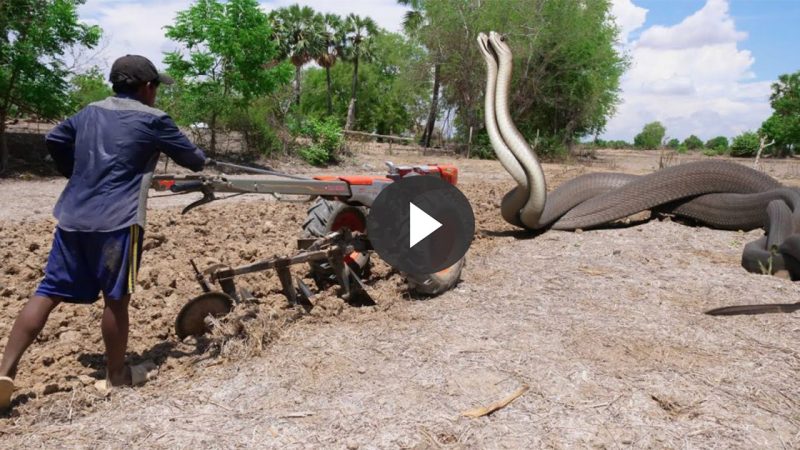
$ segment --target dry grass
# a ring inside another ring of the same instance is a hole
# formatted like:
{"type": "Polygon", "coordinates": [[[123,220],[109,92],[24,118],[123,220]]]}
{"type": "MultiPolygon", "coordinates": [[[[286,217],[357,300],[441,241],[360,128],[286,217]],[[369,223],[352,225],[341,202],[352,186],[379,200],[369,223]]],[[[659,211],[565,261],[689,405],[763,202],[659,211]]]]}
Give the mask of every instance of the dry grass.
{"type": "MultiPolygon", "coordinates": [[[[551,231],[535,238],[509,228],[498,218],[497,201],[511,184],[496,163],[461,160],[463,188],[474,205],[478,224],[463,281],[456,290],[430,301],[413,301],[404,295],[402,279],[379,263],[370,283],[378,306],[353,309],[330,293],[321,294],[311,315],[285,307],[274,279],[265,276],[247,281],[259,301],[239,305],[233,315],[217,323],[204,353],[166,359],[157,380],[137,390],[121,390],[105,400],[86,386],[42,396],[21,407],[19,415],[0,421],[1,437],[8,446],[187,448],[191,447],[348,448],[490,448],[586,447],[797,448],[800,444],[800,352],[794,348],[800,334],[795,314],[716,318],[701,314],[705,309],[730,304],[800,300],[799,288],[789,281],[746,273],[737,263],[743,244],[760,234],[716,231],[657,220],[637,227],[571,233],[551,231]],[[501,399],[523,384],[531,389],[505,408],[479,420],[460,417],[463,411],[501,399]]],[[[192,230],[212,229],[197,245],[206,246],[237,231],[229,218],[237,206],[230,203],[213,210],[204,226],[188,217],[169,227],[166,243],[152,251],[186,245],[192,230]]],[[[56,331],[50,339],[34,347],[54,353],[56,362],[28,376],[43,378],[74,370],[78,354],[60,349],[56,331]]],[[[303,218],[299,209],[276,218],[272,205],[255,203],[240,220],[270,220],[279,236],[303,218]]],[[[147,276],[150,292],[161,295],[175,277],[177,294],[197,289],[175,275],[165,276],[176,263],[169,261],[147,276]]],[[[601,155],[592,166],[547,164],[545,169],[551,185],[590,170],[612,170],[601,155]]],[[[225,248],[207,250],[250,259],[253,243],[236,240],[225,248]]],[[[614,162],[618,169],[641,173],[658,164],[658,155],[630,169],[631,161],[614,162]]],[[[384,156],[379,153],[356,163],[374,173],[384,156]]],[[[170,342],[174,337],[157,338],[163,325],[158,318],[146,338],[170,342]]],[[[161,307],[168,320],[177,306],[165,298],[161,307]]],[[[27,266],[12,258],[19,271],[13,278],[26,277],[27,266]]],[[[89,342],[81,352],[98,351],[100,342],[89,342]]],[[[27,228],[45,242],[45,228],[27,228]]],[[[86,317],[66,315],[67,326],[86,317]]],[[[277,251],[271,242],[258,256],[277,251]]],[[[40,353],[27,366],[42,365],[40,353]]],[[[176,347],[188,352],[191,346],[182,342],[176,347]]]]}

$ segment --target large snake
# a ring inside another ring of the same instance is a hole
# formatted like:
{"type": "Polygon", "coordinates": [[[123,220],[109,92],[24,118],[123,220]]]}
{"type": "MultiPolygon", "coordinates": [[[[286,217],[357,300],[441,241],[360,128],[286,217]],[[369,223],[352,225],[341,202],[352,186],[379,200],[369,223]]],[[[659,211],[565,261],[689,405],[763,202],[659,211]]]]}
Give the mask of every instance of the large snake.
{"type": "Polygon", "coordinates": [[[533,151],[512,120],[508,101],[512,72],[512,53],[504,37],[493,31],[488,36],[482,32],[477,39],[487,67],[485,122],[490,141],[500,162],[518,184],[501,201],[501,216],[510,224],[531,230],[559,229],[570,230],[598,227],[646,210],[653,210],[692,219],[711,227],[732,230],[766,229],[766,236],[745,245],[742,258],[742,266],[750,272],[787,275],[793,280],[800,280],[800,189],[786,187],[764,173],[733,162],[709,160],[675,165],[644,176],[616,173],[594,173],[575,177],[548,194],[544,173],[533,151]]]}

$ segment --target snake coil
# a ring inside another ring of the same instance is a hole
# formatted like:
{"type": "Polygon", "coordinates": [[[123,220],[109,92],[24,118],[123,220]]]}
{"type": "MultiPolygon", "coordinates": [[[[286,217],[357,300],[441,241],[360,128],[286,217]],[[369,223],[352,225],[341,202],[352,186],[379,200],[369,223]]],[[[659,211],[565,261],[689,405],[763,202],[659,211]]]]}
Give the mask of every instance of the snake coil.
{"type": "Polygon", "coordinates": [[[548,194],[544,173],[533,150],[515,126],[510,114],[509,95],[512,73],[512,52],[504,37],[494,31],[488,34],[480,33],[478,43],[487,67],[485,106],[485,123],[491,144],[500,162],[518,185],[504,196],[501,203],[501,216],[510,224],[531,230],[557,229],[570,230],[598,227],[646,210],[653,210],[693,219],[710,227],[732,230],[750,230],[763,227],[766,236],[745,245],[741,265],[750,272],[784,275],[795,281],[800,280],[800,189],[787,187],[762,172],[729,161],[699,161],[672,166],[648,175],[639,176],[619,173],[597,173],[582,175],[564,183],[548,194]]]}

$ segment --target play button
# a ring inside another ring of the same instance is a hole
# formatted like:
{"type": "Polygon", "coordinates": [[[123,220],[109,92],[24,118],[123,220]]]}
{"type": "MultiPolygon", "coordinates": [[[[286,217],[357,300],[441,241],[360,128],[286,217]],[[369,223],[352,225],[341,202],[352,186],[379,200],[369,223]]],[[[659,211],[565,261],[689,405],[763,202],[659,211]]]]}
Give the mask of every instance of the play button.
{"type": "Polygon", "coordinates": [[[443,225],[411,202],[409,203],[410,227],[409,235],[410,239],[409,243],[409,247],[413,247],[419,242],[441,227],[443,225]]]}
{"type": "Polygon", "coordinates": [[[464,257],[471,243],[475,228],[473,211],[467,199],[456,187],[436,176],[423,175],[403,178],[389,185],[377,197],[371,206],[367,222],[367,231],[371,244],[380,257],[393,267],[409,274],[429,274],[438,272],[451,266],[464,257]]]}

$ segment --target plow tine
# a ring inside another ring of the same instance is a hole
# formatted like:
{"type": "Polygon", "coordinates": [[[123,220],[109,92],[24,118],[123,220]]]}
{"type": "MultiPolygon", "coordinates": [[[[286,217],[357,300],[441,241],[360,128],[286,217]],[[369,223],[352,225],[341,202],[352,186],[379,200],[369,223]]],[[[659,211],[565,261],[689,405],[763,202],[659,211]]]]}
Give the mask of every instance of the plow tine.
{"type": "Polygon", "coordinates": [[[289,261],[285,259],[283,259],[276,261],[275,268],[282,286],[282,291],[287,298],[290,304],[294,305],[297,304],[297,292],[294,285],[289,265],[289,261]]]}
{"type": "Polygon", "coordinates": [[[294,277],[298,287],[298,296],[301,304],[308,313],[312,308],[313,310],[313,305],[310,300],[313,296],[313,294],[309,287],[298,277],[294,277]]]}

